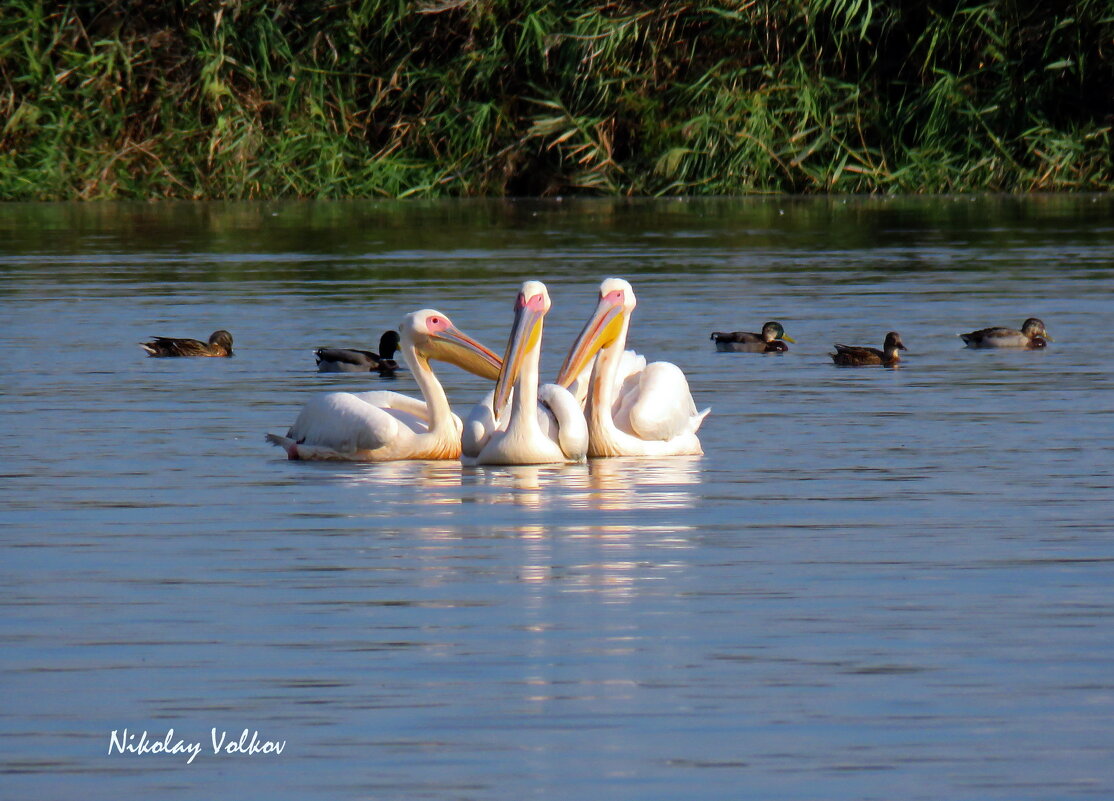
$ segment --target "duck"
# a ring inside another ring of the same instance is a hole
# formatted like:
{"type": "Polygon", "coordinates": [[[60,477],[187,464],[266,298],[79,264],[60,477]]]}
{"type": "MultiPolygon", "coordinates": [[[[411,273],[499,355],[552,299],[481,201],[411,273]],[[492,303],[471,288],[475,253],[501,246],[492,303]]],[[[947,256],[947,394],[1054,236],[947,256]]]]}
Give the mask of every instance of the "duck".
{"type": "Polygon", "coordinates": [[[151,341],[139,344],[150,357],[231,357],[233,353],[233,337],[227,330],[217,330],[212,333],[207,343],[195,339],[185,338],[153,337],[151,341]]]}
{"type": "Polygon", "coordinates": [[[1046,347],[1048,342],[1054,339],[1046,332],[1044,324],[1040,319],[1033,317],[1025,320],[1020,330],[1003,327],[991,327],[960,334],[967,348],[975,349],[982,348],[1009,348],[1038,349],[1046,347]]]}
{"type": "Polygon", "coordinates": [[[392,357],[399,350],[400,336],[398,330],[390,329],[383,333],[380,339],[378,353],[364,350],[340,348],[318,348],[314,351],[318,372],[343,372],[347,373],[358,372],[377,372],[383,377],[393,377],[400,368],[398,362],[392,357]]]}
{"type": "Polygon", "coordinates": [[[898,332],[892,331],[887,333],[882,350],[863,346],[849,346],[835,343],[836,353],[829,354],[836,366],[874,366],[879,365],[889,367],[896,366],[900,360],[899,350],[907,350],[898,332]]]}
{"type": "Polygon", "coordinates": [[[776,321],[769,321],[764,324],[760,333],[742,332],[713,332],[710,337],[716,344],[717,352],[745,352],[770,353],[787,352],[789,348],[786,342],[795,343],[795,340],[785,334],[782,325],[776,321]]]}

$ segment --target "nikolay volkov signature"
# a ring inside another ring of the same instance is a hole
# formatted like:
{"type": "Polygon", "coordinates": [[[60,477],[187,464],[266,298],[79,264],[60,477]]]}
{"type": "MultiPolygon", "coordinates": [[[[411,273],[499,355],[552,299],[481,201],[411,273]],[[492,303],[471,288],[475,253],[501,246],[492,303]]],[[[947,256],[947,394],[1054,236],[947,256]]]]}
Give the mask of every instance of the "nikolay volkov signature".
{"type": "MultiPolygon", "coordinates": [[[[166,754],[190,754],[186,764],[191,764],[202,750],[202,742],[188,742],[183,739],[175,739],[173,728],[169,729],[163,738],[155,739],[145,730],[137,735],[126,728],[120,734],[119,730],[111,731],[108,755],[128,753],[139,755],[166,754]]],[[[286,741],[261,740],[257,730],[251,731],[245,728],[238,739],[229,739],[228,731],[218,731],[215,727],[211,729],[212,755],[228,755],[243,754],[247,755],[270,754],[281,755],[286,745],[286,741]]]]}

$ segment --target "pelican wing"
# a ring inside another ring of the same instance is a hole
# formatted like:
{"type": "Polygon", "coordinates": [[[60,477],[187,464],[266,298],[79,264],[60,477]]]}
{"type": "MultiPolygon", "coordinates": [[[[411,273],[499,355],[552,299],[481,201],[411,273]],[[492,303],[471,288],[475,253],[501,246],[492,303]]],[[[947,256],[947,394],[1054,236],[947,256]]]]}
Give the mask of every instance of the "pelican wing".
{"type": "Polygon", "coordinates": [[[539,412],[539,423],[543,432],[551,439],[557,442],[563,453],[572,460],[581,461],[586,457],[589,440],[587,423],[579,402],[570,391],[556,384],[544,384],[538,388],[539,412]]]}
{"type": "Polygon", "coordinates": [[[570,383],[569,388],[572,393],[579,404],[583,407],[586,402],[588,391],[590,378],[595,364],[595,356],[587,362],[584,368],[576,378],[570,383]]]}
{"type": "MultiPolygon", "coordinates": [[[[653,362],[639,373],[627,377],[619,398],[620,409],[613,419],[620,428],[626,428],[640,439],[667,441],[688,432],[695,432],[693,421],[697,413],[686,379],[680,368],[670,362],[653,362]]],[[[697,427],[702,419],[702,414],[696,422],[697,427]]]]}
{"type": "Polygon", "coordinates": [[[493,409],[494,389],[474,405],[468,416],[463,423],[461,444],[463,457],[477,457],[492,435],[498,428],[498,424],[495,419],[493,409]]]}
{"type": "Polygon", "coordinates": [[[337,392],[320,395],[313,398],[303,407],[296,421],[287,434],[288,438],[296,443],[328,449],[340,453],[375,450],[395,440],[404,425],[412,430],[417,420],[406,412],[399,414],[372,404],[352,393],[337,392]]]}
{"type": "MultiPolygon", "coordinates": [[[[626,378],[646,368],[646,358],[633,350],[625,350],[622,354],[618,368],[616,372],[618,382],[622,385],[626,378]]],[[[583,409],[587,397],[590,380],[597,357],[592,357],[574,381],[570,384],[569,389],[579,404],[583,409]]]]}
{"type": "Polygon", "coordinates": [[[640,373],[646,369],[647,365],[646,357],[633,350],[625,350],[622,355],[617,373],[618,379],[621,385],[630,377],[640,373]]]}
{"type": "Polygon", "coordinates": [[[378,390],[359,393],[351,393],[353,397],[360,399],[366,403],[379,408],[392,410],[410,415],[428,424],[430,417],[429,409],[425,401],[396,392],[383,390],[378,390]]]}

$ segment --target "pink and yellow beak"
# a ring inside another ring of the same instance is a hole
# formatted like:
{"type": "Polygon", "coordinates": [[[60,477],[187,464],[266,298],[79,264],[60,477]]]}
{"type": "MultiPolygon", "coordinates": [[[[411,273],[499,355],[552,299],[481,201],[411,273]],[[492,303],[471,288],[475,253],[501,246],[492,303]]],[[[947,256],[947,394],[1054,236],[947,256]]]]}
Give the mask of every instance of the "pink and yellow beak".
{"type": "Polygon", "coordinates": [[[595,311],[578,336],[558,373],[556,383],[561,386],[567,388],[572,384],[598,352],[614,342],[622,332],[626,316],[623,292],[614,291],[601,296],[595,311]]]}
{"type": "Polygon", "coordinates": [[[501,373],[503,362],[495,353],[479,342],[450,324],[430,334],[429,343],[423,350],[428,358],[436,359],[454,364],[465,370],[481,377],[496,380],[501,373]]]}
{"type": "Polygon", "coordinates": [[[548,297],[540,292],[527,297],[526,293],[520,292],[515,303],[515,315],[502,363],[503,367],[498,376],[493,399],[493,412],[497,420],[507,403],[512,389],[520,374],[524,360],[527,354],[539,346],[541,339],[544,317],[549,308],[548,297]]]}

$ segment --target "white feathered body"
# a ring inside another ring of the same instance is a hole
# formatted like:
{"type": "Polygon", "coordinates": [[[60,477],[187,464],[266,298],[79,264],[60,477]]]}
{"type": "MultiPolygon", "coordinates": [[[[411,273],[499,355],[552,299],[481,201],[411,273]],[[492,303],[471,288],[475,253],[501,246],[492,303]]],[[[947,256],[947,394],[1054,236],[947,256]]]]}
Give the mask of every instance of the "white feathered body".
{"type": "Polygon", "coordinates": [[[492,411],[493,392],[475,405],[465,421],[462,436],[462,462],[467,465],[486,464],[538,464],[583,462],[586,458],[589,440],[587,423],[580,405],[569,391],[555,384],[546,384],[539,387],[533,417],[525,409],[517,414],[513,413],[514,395],[511,396],[512,412],[497,422],[492,411]]]}
{"type": "Polygon", "coordinates": [[[334,392],[316,396],[306,403],[286,436],[268,435],[268,440],[285,448],[291,458],[307,460],[390,461],[401,459],[420,459],[439,460],[460,458],[461,420],[453,414],[442,431],[431,430],[429,409],[425,402],[396,392],[374,391],[362,393],[334,392]]]}
{"type": "Polygon", "coordinates": [[[684,372],[672,362],[646,363],[645,358],[630,351],[624,352],[610,388],[605,386],[608,359],[613,358],[605,349],[597,356],[596,383],[589,395],[586,409],[589,431],[589,456],[600,457],[639,455],[697,455],[703,453],[697,432],[709,409],[697,412],[684,372]]]}

